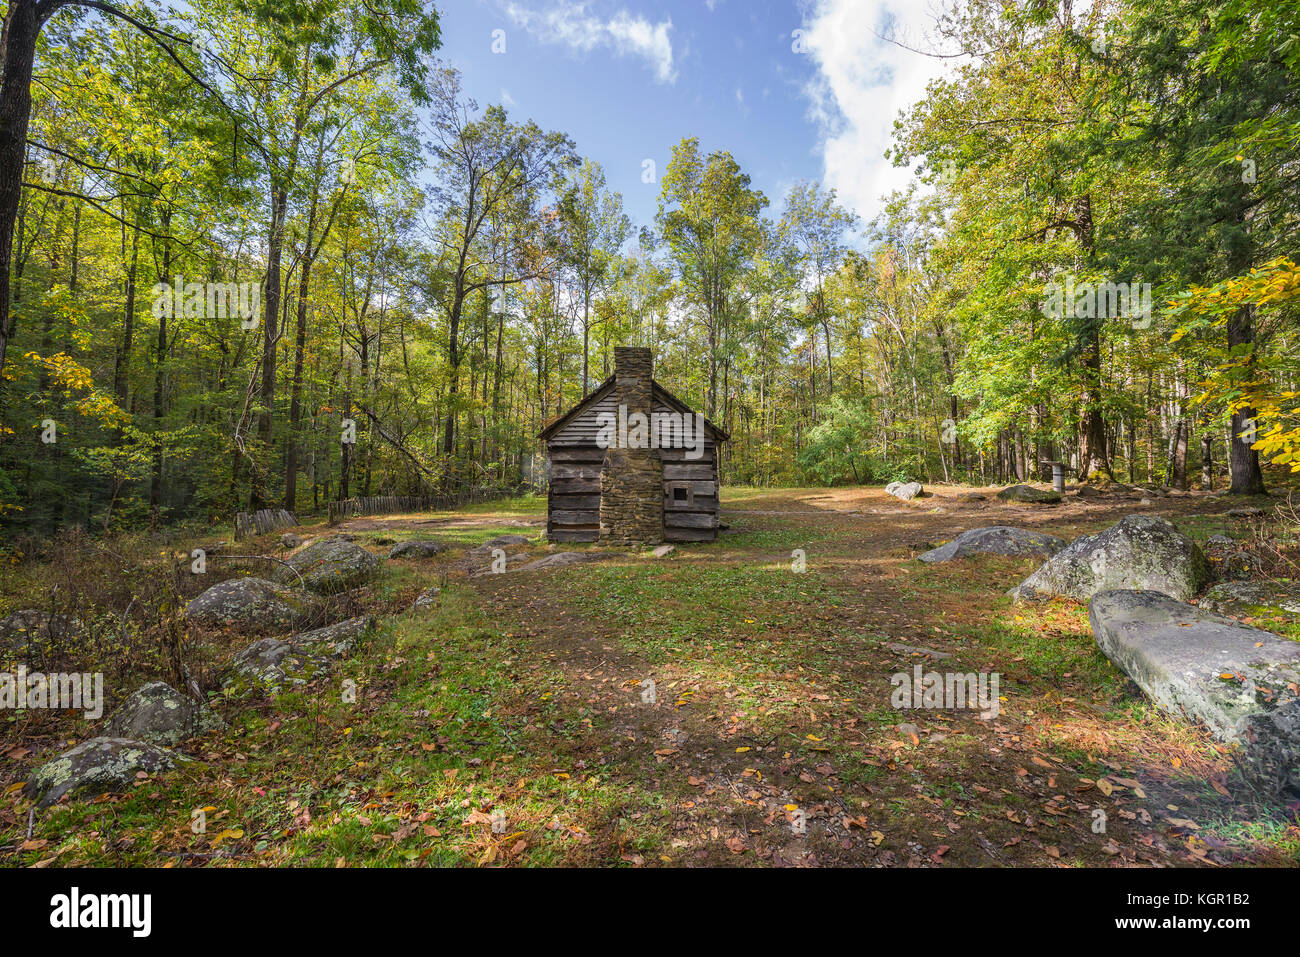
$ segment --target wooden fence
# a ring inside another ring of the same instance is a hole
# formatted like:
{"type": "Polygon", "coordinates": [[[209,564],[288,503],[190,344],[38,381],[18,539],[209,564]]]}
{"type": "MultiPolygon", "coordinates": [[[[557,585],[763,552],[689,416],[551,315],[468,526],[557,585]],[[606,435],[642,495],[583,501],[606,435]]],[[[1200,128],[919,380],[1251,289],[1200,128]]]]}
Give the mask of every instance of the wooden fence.
{"type": "Polygon", "coordinates": [[[479,502],[484,502],[520,494],[528,488],[475,487],[450,494],[435,496],[360,496],[327,504],[329,526],[336,525],[343,520],[354,516],[442,510],[479,502]]]}
{"type": "Polygon", "coordinates": [[[261,509],[250,514],[242,512],[236,514],[234,522],[236,541],[256,535],[266,534],[277,529],[297,526],[299,522],[293,513],[283,509],[261,509]]]}

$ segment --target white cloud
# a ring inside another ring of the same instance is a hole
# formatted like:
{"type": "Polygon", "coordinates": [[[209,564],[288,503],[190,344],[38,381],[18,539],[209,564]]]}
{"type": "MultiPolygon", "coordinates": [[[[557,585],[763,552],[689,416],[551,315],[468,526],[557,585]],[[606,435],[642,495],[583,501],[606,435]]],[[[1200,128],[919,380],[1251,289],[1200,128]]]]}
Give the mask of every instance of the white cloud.
{"type": "Polygon", "coordinates": [[[654,24],[644,17],[621,10],[605,20],[589,12],[591,5],[583,0],[560,0],[544,10],[533,10],[510,0],[502,8],[512,21],[544,42],[562,45],[583,53],[602,47],[608,48],[618,55],[628,55],[641,58],[652,68],[658,82],[672,84],[676,79],[671,34],[673,27],[671,18],[654,24]]]}
{"type": "Polygon", "coordinates": [[[826,185],[835,188],[842,202],[868,221],[882,210],[881,199],[894,189],[901,189],[915,179],[912,170],[895,168],[882,154],[891,146],[893,123],[899,112],[923,98],[927,82],[955,68],[959,61],[934,58],[907,50],[880,37],[890,36],[918,49],[933,48],[926,36],[934,21],[926,6],[913,0],[815,0],[803,27],[803,46],[818,72],[803,90],[810,101],[809,114],[822,132],[821,148],[826,185]]]}

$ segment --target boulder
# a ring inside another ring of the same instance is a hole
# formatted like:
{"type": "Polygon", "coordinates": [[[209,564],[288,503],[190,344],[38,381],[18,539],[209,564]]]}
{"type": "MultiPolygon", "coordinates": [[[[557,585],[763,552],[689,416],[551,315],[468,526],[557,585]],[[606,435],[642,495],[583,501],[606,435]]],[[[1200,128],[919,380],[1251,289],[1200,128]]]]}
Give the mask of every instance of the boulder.
{"type": "Polygon", "coordinates": [[[1090,603],[1089,616],[1099,649],[1163,709],[1203,724],[1217,739],[1242,745],[1240,765],[1248,780],[1270,793],[1300,793],[1300,696],[1293,690],[1300,681],[1300,644],[1223,618],[1155,592],[1113,590],[1097,593],[1090,603]]]}
{"type": "Polygon", "coordinates": [[[1022,503],[1043,504],[1059,504],[1062,500],[1061,494],[1053,490],[1039,488],[1026,484],[1019,484],[1008,487],[996,494],[1000,500],[1022,503]]]}
{"type": "Polygon", "coordinates": [[[495,537],[471,549],[471,553],[480,553],[487,552],[494,548],[503,548],[510,546],[527,544],[529,540],[526,536],[515,534],[508,534],[495,537]]]}
{"type": "Polygon", "coordinates": [[[1236,540],[1230,536],[1223,534],[1213,534],[1207,540],[1207,545],[1219,547],[1231,547],[1236,544],[1236,540]]]}
{"type": "Polygon", "coordinates": [[[168,750],[145,742],[113,737],[97,737],[84,742],[38,768],[24,786],[24,796],[37,799],[37,807],[44,808],[56,802],[65,795],[97,794],[127,789],[136,781],[138,773],[154,774],[169,770],[185,759],[168,750]]]}
{"type": "Polygon", "coordinates": [[[606,551],[576,552],[569,551],[554,553],[520,566],[516,571],[538,571],[578,564],[603,561],[623,557],[623,553],[606,551]]]}
{"type": "Polygon", "coordinates": [[[333,660],[347,655],[373,624],[371,616],[361,616],[340,623],[282,639],[267,637],[251,644],[237,655],[222,679],[223,688],[239,691],[257,687],[273,691],[287,684],[301,685],[327,671],[333,660]]]}
{"type": "Polygon", "coordinates": [[[1083,602],[1102,590],[1135,589],[1162,592],[1185,602],[1198,593],[1208,580],[1208,562],[1196,544],[1165,519],[1150,515],[1131,514],[1110,528],[1096,534],[1079,538],[1056,554],[1021,584],[1007,593],[1013,598],[1034,599],[1062,596],[1083,602]]]}
{"type": "Polygon", "coordinates": [[[396,543],[388,552],[388,558],[404,558],[421,559],[433,557],[447,550],[447,546],[440,542],[429,540],[413,540],[396,543]]]}
{"type": "Polygon", "coordinates": [[[676,551],[676,546],[669,544],[665,544],[654,548],[650,554],[655,558],[662,558],[676,551]]]}
{"type": "Polygon", "coordinates": [[[212,586],[190,601],[186,609],[186,619],[193,623],[211,627],[233,627],[241,631],[264,630],[281,630],[306,624],[322,613],[320,602],[312,595],[259,578],[247,577],[227,580],[212,586]]]}
{"type": "Polygon", "coordinates": [[[302,537],[293,533],[285,533],[281,535],[281,542],[282,546],[288,549],[295,549],[303,545],[304,541],[302,537]]]}
{"type": "Polygon", "coordinates": [[[416,598],[411,607],[413,611],[422,611],[434,607],[437,603],[440,593],[440,589],[436,587],[431,587],[423,592],[416,598]]]}
{"type": "Polygon", "coordinates": [[[284,584],[297,584],[301,575],[301,586],[319,594],[331,594],[351,589],[368,583],[376,577],[381,559],[359,546],[341,537],[333,537],[315,542],[288,558],[287,567],[277,568],[275,580],[284,584]]]}
{"type": "Polygon", "coordinates": [[[1257,518],[1265,516],[1265,510],[1259,507],[1251,506],[1228,509],[1226,513],[1227,516],[1235,518],[1257,518]]]}
{"type": "Polygon", "coordinates": [[[205,702],[200,704],[163,682],[151,682],[138,689],[108,718],[102,730],[105,737],[129,739],[169,747],[208,731],[223,728],[224,723],[205,702]]]}
{"type": "Polygon", "coordinates": [[[1266,580],[1224,582],[1213,587],[1201,598],[1199,605],[1203,610],[1236,617],[1249,617],[1292,621],[1300,619],[1300,582],[1288,579],[1266,580]]]}
{"type": "Polygon", "coordinates": [[[1048,534],[1010,526],[994,526],[969,530],[962,533],[952,540],[919,556],[920,560],[929,563],[943,562],[979,554],[1012,555],[1036,555],[1049,558],[1068,545],[1065,540],[1048,534]]]}
{"type": "Polygon", "coordinates": [[[920,482],[909,482],[905,483],[895,482],[891,482],[885,489],[887,493],[901,500],[908,501],[920,496],[924,495],[924,489],[920,482]]]}
{"type": "Polygon", "coordinates": [[[9,651],[17,653],[38,652],[46,646],[60,644],[66,641],[84,639],[87,634],[85,626],[80,620],[68,616],[35,609],[23,609],[14,612],[0,620],[0,651],[9,651]]]}

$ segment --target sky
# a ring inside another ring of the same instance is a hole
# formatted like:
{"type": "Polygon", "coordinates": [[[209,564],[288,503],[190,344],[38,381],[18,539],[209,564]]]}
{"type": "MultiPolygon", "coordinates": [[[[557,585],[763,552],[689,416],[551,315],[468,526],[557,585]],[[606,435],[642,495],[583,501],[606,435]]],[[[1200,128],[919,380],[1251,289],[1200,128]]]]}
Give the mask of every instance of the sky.
{"type": "Polygon", "coordinates": [[[916,179],[911,171],[896,169],[884,157],[897,113],[922,97],[927,83],[953,62],[911,52],[880,38],[885,34],[921,46],[933,18],[925,0],[447,0],[439,5],[443,39],[441,59],[463,71],[465,91],[481,104],[503,103],[512,118],[570,134],[580,153],[602,164],[610,187],[623,194],[625,207],[637,227],[652,224],[661,176],[675,144],[687,136],[698,136],[703,150],[728,149],[770,201],[769,214],[779,215],[788,186],[800,179],[819,180],[836,190],[842,204],[868,221],[880,211],[882,197],[916,179]]]}

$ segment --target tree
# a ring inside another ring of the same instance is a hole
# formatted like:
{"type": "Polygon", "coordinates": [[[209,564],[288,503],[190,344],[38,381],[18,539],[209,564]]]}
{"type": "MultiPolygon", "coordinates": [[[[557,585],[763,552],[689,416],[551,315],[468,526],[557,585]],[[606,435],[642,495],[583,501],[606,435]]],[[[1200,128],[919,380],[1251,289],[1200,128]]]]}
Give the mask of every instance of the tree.
{"type": "Polygon", "coordinates": [[[758,215],[769,203],[761,192],[750,188],[750,178],[728,152],[720,151],[701,157],[698,138],[690,137],[676,145],[662,181],[656,224],[674,259],[680,281],[705,325],[707,341],[708,373],[706,416],[717,415],[718,373],[721,344],[736,308],[734,298],[742,276],[749,269],[764,238],[758,215]]]}

